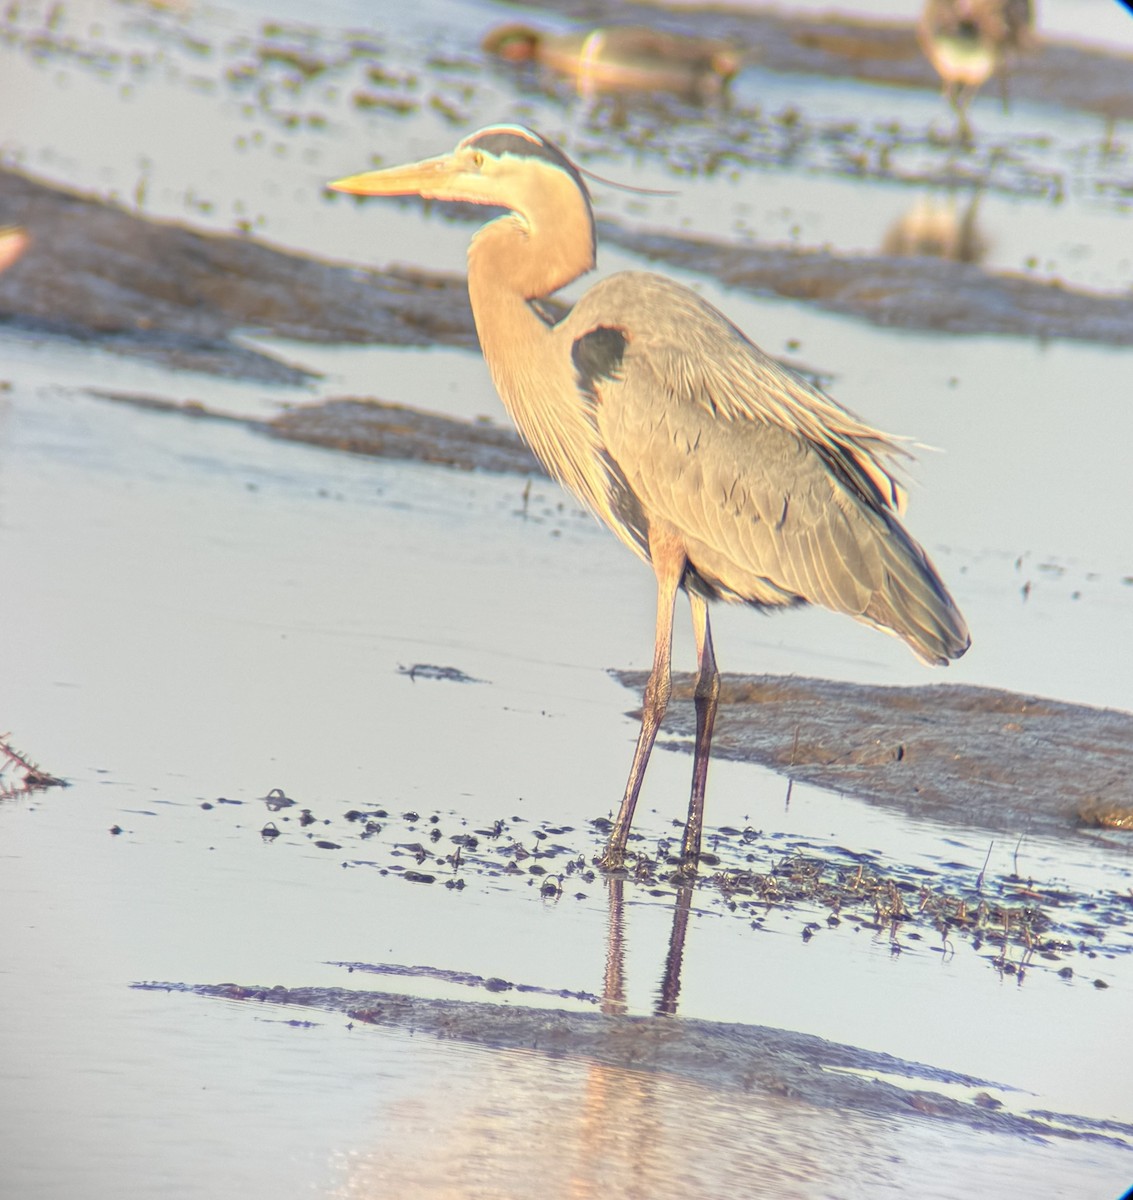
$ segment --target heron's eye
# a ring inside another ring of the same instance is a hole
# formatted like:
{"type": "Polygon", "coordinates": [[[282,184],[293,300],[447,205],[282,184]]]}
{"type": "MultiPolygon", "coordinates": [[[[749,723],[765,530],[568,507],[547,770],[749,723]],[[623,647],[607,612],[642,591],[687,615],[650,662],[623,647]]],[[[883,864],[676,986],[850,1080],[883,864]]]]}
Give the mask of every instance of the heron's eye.
{"type": "Polygon", "coordinates": [[[484,161],[484,156],[482,152],[478,151],[474,151],[472,155],[472,163],[475,168],[478,169],[482,168],[484,161]]]}

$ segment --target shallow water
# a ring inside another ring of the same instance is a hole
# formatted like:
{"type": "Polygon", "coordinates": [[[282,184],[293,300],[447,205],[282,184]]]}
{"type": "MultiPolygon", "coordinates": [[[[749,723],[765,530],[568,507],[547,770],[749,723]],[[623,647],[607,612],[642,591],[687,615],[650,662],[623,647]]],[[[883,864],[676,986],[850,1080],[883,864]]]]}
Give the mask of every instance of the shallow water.
{"type": "MultiPolygon", "coordinates": [[[[898,1120],[678,1077],[349,1023],[340,1014],[131,990],[137,980],[375,988],[429,997],[588,1010],[586,1002],[476,991],[433,975],[358,980],[335,962],[390,963],[602,995],[611,915],[600,878],[545,900],[535,880],[465,869],[462,890],[381,873],[398,841],[427,841],[432,816],[444,839],[503,820],[526,846],[549,825],[589,854],[601,843],[588,822],[616,804],[636,733],[632,698],[607,672],[650,663],[653,589],[649,573],[545,481],[473,475],[283,444],[242,428],[134,410],[90,397],[89,387],[201,400],[222,411],[263,414],[296,399],[363,393],[461,416],[503,418],[479,357],[467,352],[262,343],[326,376],[295,393],[168,371],[83,347],[3,330],[0,344],[0,616],[0,731],[72,786],[0,801],[3,976],[0,1189],[13,1196],[588,1195],[599,1185],[624,1195],[1015,1195],[1118,1196],[1133,1175],[1126,1138],[1032,1142],[914,1115],[898,1120]],[[392,814],[371,850],[344,813],[378,806],[392,814]],[[405,674],[417,662],[455,668],[482,682],[463,684],[405,674]],[[260,800],[276,786],[312,812],[310,826],[260,800]]],[[[873,420],[942,448],[918,461],[909,521],[947,576],[976,634],[972,651],[946,673],[930,676],[895,641],[821,613],[715,617],[722,667],[898,684],[942,678],[1133,710],[1133,545],[1128,536],[1129,350],[889,331],[794,303],[754,298],[695,281],[765,346],[830,374],[833,394],[873,420]]],[[[3,44],[0,69],[28,104],[4,152],[54,179],[127,197],[145,173],[144,211],[224,228],[247,217],[279,242],[323,254],[459,270],[469,229],[407,207],[325,205],[317,187],[382,148],[389,159],[442,149],[482,119],[549,117],[557,135],[583,122],[478,71],[467,118],[453,124],[426,106],[404,120],[337,107],[329,130],[276,132],[258,149],[235,144],[258,125],[217,81],[237,52],[201,56],[195,85],[183,34],[227,47],[261,17],[253,6],[169,15],[107,5],[97,17],[155,57],[124,99],[120,75],[59,54],[35,61],[3,44]]],[[[1067,980],[1048,965],[1009,975],[966,943],[942,947],[843,925],[801,938],[809,911],[773,910],[760,930],[698,893],[686,942],[677,1017],[790,1030],[976,1077],[1011,1112],[1051,1111],[1097,1121],[1132,1122],[1123,1036],[1133,978],[1127,933],[1114,929],[1067,980]]],[[[1081,840],[1002,842],[976,830],[914,822],[846,797],[796,785],[747,763],[713,763],[707,822],[884,854],[913,867],[996,872],[1113,896],[1128,888],[1128,851],[1081,840]]],[[[873,244],[902,188],[805,169],[744,174],[813,239],[849,251],[873,244]]],[[[1010,227],[997,266],[1031,254],[1073,277],[1069,247],[1084,244],[1080,282],[1124,287],[1105,245],[1129,214],[1073,195],[1062,205],[999,198],[1010,227]]],[[[626,1009],[653,1012],[673,922],[673,899],[627,887],[626,1009]]],[[[602,199],[619,219],[728,234],[738,184],[700,180],[678,200],[602,199]]],[[[443,47],[468,46],[507,9],[430,2],[386,34],[416,65],[435,30],[443,47]]],[[[805,78],[778,82],[816,123],[841,104],[863,122],[886,117],[887,90],[805,78]]],[[[642,829],[654,840],[683,812],[688,755],[657,753],[642,799],[642,829]]],[[[618,177],[684,187],[649,155],[618,177]]],[[[1066,114],[1053,132],[1061,145],[1090,144],[1089,121],[1066,114]]],[[[345,5],[322,17],[329,43],[367,14],[345,5]]],[[[942,119],[928,92],[902,111],[906,125],[942,119]]],[[[990,101],[975,116],[998,133],[1011,124],[990,101]]],[[[86,34],[94,11],[74,5],[65,16],[86,34]]],[[[675,661],[690,665],[691,639],[681,623],[675,661]]],[[[601,269],[641,264],[607,248],[601,269]]]]}
{"type": "MultiPolygon", "coordinates": [[[[125,996],[128,982],[145,978],[341,985],[350,979],[327,961],[418,963],[551,987],[602,992],[607,914],[600,883],[550,905],[529,885],[472,874],[461,893],[378,876],[342,816],[352,806],[439,813],[444,835],[514,817],[579,824],[609,808],[634,737],[624,695],[603,669],[628,653],[647,659],[649,585],[584,520],[553,510],[537,521],[520,517],[519,482],[362,461],[263,440],[233,427],[190,424],[41,389],[9,403],[3,468],[4,556],[26,582],[3,592],[4,626],[29,633],[8,651],[4,702],[14,729],[35,731],[34,754],[73,780],[70,790],[4,803],[6,865],[8,998],[22,1036],[6,1052],[21,1096],[9,1163],[30,1194],[63,1194],[77,1170],[111,1190],[180,1169],[184,1194],[208,1194],[256,1135],[305,1179],[323,1180],[324,1163],[296,1150],[290,1091],[297,1070],[316,1094],[373,1070],[346,1092],[302,1106],[303,1134],[364,1173],[375,1133],[357,1114],[393,1104],[407,1079],[435,1069],[435,1105],[483,1077],[482,1052],[430,1049],[423,1065],[399,1037],[357,1031],[347,1045],[329,1017],[312,1029],[246,1027],[249,1015],[208,1016],[207,1005],[125,996]],[[216,1148],[208,1166],[184,1164],[165,1136],[149,1136],[152,1104],[216,1148]],[[255,799],[280,784],[317,818],[311,832],[345,848],[326,851],[255,799]],[[423,661],[454,665],[485,684],[410,679],[398,669],[423,661]],[[76,1158],[30,1155],[36,1129],[74,1134],[76,1158]],[[500,596],[499,581],[520,570],[531,595],[516,607],[500,596]],[[225,1093],[219,1111],[193,1100],[202,1087],[225,1093]],[[603,579],[578,578],[575,554],[584,554],[603,579]],[[271,846],[258,833],[269,818],[285,833],[271,846]],[[592,620],[603,587],[612,590],[605,621],[592,620]],[[125,1154],[113,1131],[140,1148],[125,1154]]],[[[1126,1073],[1109,1045],[1129,987],[1129,954],[1078,963],[1070,983],[1040,970],[1020,986],[963,945],[948,959],[912,943],[894,960],[888,935],[843,931],[800,942],[804,914],[773,915],[763,936],[709,904],[691,921],[679,1013],[800,1030],[1025,1089],[1016,1105],[1128,1120],[1126,1073]]],[[[754,767],[715,763],[709,823],[757,824],[837,845],[877,848],[906,862],[962,861],[974,877],[989,850],[987,835],[922,826],[801,786],[784,812],[782,781],[754,767]]],[[[630,1011],[652,1010],[672,919],[666,901],[634,896],[626,927],[630,1011]]],[[[1086,889],[1123,887],[1125,856],[1029,840],[1019,850],[1024,876],[1086,889]]],[[[524,1111],[530,1087],[572,1096],[581,1066],[492,1067],[504,1111],[524,1111]]],[[[644,799],[644,829],[663,829],[679,809],[688,759],[659,754],[644,799]]],[[[1047,1169],[1117,1178],[1116,1150],[1054,1145],[1047,1169]]],[[[755,1149],[737,1133],[735,1101],[723,1092],[709,1110],[743,1163],[755,1149]]],[[[235,1168],[253,1192],[274,1194],[277,1166],[235,1168]]],[[[466,988],[397,979],[395,988],[457,998],[466,988]]],[[[897,1191],[933,1167],[877,1168],[897,1191]]],[[[898,1136],[946,1143],[965,1160],[967,1139],[915,1129],[898,1136]]],[[[1014,847],[995,842],[989,870],[1010,872],[1014,847]]],[[[1010,1141],[990,1139],[993,1163],[1013,1159],[1010,1141]]],[[[711,1189],[737,1167],[722,1155],[711,1189]]],[[[492,1169],[527,1169],[506,1155],[492,1169]]]]}

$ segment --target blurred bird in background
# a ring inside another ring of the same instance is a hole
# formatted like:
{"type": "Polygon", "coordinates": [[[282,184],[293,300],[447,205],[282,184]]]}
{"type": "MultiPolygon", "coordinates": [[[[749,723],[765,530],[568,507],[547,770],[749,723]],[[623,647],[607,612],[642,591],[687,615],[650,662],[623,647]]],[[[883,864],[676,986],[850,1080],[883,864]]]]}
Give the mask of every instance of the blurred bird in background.
{"type": "Polygon", "coordinates": [[[971,127],[966,113],[976,94],[992,75],[998,75],[1005,108],[1007,100],[1007,75],[1016,57],[1029,43],[1033,34],[1034,15],[1031,0],[926,0],[918,26],[918,36],[925,54],[943,81],[945,94],[957,116],[959,139],[966,142],[971,140],[971,127]]]}
{"type": "Polygon", "coordinates": [[[701,103],[719,97],[742,65],[742,57],[735,48],[720,40],[687,36],[638,26],[610,26],[558,34],[512,23],[490,31],[481,42],[483,50],[504,61],[514,63],[531,62],[576,81],[580,93],[642,91],[667,92],[701,103]]]}

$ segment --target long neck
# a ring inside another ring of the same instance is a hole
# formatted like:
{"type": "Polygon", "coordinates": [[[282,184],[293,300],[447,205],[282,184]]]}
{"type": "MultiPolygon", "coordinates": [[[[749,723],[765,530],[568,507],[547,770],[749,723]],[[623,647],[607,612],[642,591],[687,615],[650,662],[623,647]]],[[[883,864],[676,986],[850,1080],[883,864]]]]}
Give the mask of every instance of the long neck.
{"type": "Polygon", "coordinates": [[[481,346],[498,392],[519,431],[550,473],[601,516],[606,488],[596,430],[577,387],[568,342],[560,327],[547,325],[528,301],[548,295],[593,267],[593,235],[589,212],[583,201],[572,227],[557,226],[553,237],[536,223],[514,215],[503,216],[478,231],[469,250],[468,280],[471,303],[481,346]]]}

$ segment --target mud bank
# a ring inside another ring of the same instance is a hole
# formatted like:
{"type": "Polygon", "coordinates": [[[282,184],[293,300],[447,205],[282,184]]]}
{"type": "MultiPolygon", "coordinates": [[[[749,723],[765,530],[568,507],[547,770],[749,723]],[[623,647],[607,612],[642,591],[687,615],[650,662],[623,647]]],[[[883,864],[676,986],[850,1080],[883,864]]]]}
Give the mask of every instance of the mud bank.
{"type": "Polygon", "coordinates": [[[101,400],[192,419],[221,421],[238,424],[268,436],[373,457],[429,463],[461,469],[513,474],[545,474],[540,464],[512,430],[480,422],[467,422],[380,401],[347,397],[291,407],[269,420],[243,418],[211,409],[200,402],[92,389],[90,394],[101,400]]]}
{"type": "Polygon", "coordinates": [[[1071,289],[1056,283],[1040,283],[1017,275],[993,274],[971,264],[927,257],[842,257],[823,251],[737,245],[603,226],[606,240],[645,258],[670,266],[710,274],[726,286],[760,294],[812,302],[819,307],[886,326],[954,334],[1005,334],[1045,339],[1068,338],[1122,345],[1133,344],[1133,297],[1108,297],[1071,289]]]}
{"type": "Polygon", "coordinates": [[[0,324],[43,334],[68,337],[180,368],[282,384],[300,384],[308,373],[232,341],[234,332],[248,330],[312,342],[477,345],[464,281],[401,269],[377,273],[286,254],[244,237],[200,233],[181,226],[138,217],[119,208],[38,183],[18,173],[0,170],[0,213],[5,221],[24,225],[32,241],[23,258],[0,277],[0,324]]]}
{"type": "MultiPolygon", "coordinates": [[[[732,676],[723,678],[713,753],[726,758],[759,762],[793,778],[898,809],[909,816],[1007,833],[1067,837],[1098,826],[1118,830],[1133,828],[1133,715],[992,689],[953,685],[895,688],[799,677],[732,676]]],[[[664,730],[690,744],[695,731],[691,676],[674,681],[674,703],[665,717],[664,730]]],[[[616,677],[629,688],[643,688],[644,672],[616,672],[616,677]]]]}
{"type": "Polygon", "coordinates": [[[985,1092],[993,1083],[784,1030],[710,1022],[686,1018],[612,1016],[408,997],[388,993],[329,988],[295,988],[148,982],[133,985],[146,990],[194,993],[203,997],[326,1012],[362,1024],[374,1024],[467,1043],[590,1060],[601,1065],[677,1076],[709,1086],[751,1092],[867,1114],[957,1123],[978,1131],[1017,1135],[1105,1139],[1124,1146],[1133,1135],[1133,1127],[1049,1113],[1012,1113],[985,1092]],[[907,1088],[870,1076],[870,1072],[907,1079],[907,1088]],[[962,1099],[933,1088],[934,1083],[970,1093],[962,1099]]]}

